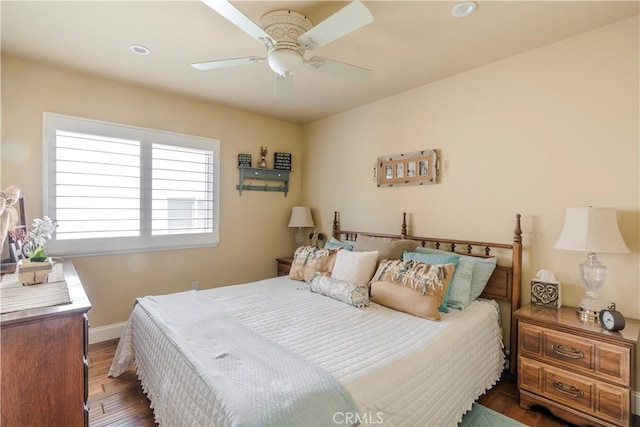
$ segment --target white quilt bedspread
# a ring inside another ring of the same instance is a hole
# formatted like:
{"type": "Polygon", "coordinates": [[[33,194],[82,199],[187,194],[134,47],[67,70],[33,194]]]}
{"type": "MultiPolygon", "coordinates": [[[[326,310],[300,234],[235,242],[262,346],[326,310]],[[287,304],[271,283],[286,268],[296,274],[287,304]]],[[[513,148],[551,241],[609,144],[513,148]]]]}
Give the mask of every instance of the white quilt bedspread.
{"type": "MultiPolygon", "coordinates": [[[[428,321],[374,304],[362,310],[309,291],[307,284],[282,277],[247,284],[213,289],[197,292],[203,299],[214,301],[226,311],[266,338],[290,349],[333,375],[351,395],[358,408],[358,414],[335,414],[334,423],[348,425],[356,419],[366,425],[455,426],[476,399],[499,379],[503,366],[502,344],[497,311],[491,303],[476,301],[462,311],[452,310],[439,322],[428,321]]],[[[183,357],[173,344],[162,338],[152,320],[135,310],[129,322],[129,333],[123,334],[112,368],[113,375],[126,368],[134,356],[139,375],[152,403],[157,420],[163,425],[234,425],[226,409],[191,367],[184,366],[183,357]]]]}

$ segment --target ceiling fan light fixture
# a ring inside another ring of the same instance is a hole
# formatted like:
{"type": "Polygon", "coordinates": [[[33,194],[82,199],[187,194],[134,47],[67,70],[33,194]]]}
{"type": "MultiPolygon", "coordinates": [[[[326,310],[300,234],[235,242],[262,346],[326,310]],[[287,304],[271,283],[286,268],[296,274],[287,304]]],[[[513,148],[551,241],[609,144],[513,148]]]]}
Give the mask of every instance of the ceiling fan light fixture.
{"type": "Polygon", "coordinates": [[[295,74],[303,65],[304,61],[302,56],[298,51],[290,49],[283,48],[272,51],[268,56],[268,62],[271,69],[278,74],[286,77],[295,74]]]}
{"type": "Polygon", "coordinates": [[[476,2],[470,1],[465,1],[454,5],[450,13],[455,17],[465,17],[471,14],[476,10],[477,6],[476,2]]]}

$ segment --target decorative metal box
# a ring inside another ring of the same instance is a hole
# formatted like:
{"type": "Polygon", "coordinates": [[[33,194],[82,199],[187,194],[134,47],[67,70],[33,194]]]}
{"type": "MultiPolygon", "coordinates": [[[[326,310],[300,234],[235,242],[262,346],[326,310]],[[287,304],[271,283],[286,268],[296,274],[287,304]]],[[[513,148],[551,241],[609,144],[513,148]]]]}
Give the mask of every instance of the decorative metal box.
{"type": "Polygon", "coordinates": [[[561,307],[561,291],[560,282],[547,282],[535,279],[531,280],[531,303],[535,305],[543,306],[557,309],[561,307]]]}

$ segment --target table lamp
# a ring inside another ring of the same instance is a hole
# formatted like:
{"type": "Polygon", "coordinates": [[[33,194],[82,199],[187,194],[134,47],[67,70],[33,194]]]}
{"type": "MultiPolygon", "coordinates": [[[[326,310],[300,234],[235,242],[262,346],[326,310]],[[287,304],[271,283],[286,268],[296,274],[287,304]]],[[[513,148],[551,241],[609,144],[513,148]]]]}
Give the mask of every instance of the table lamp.
{"type": "Polygon", "coordinates": [[[599,299],[599,290],[604,285],[607,274],[607,267],[600,263],[596,252],[605,253],[628,253],[629,251],[620,233],[614,208],[576,207],[578,208],[567,208],[564,226],[554,248],[558,249],[587,252],[587,259],[580,266],[581,278],[586,289],[586,295],[581,301],[577,311],[582,320],[588,320],[597,321],[600,310],[607,307],[599,299]]]}
{"type": "Polygon", "coordinates": [[[299,247],[303,245],[303,238],[302,227],[315,227],[311,212],[309,207],[296,206],[292,208],[291,216],[289,222],[288,227],[298,227],[298,231],[296,232],[295,239],[298,246],[299,247]]]}

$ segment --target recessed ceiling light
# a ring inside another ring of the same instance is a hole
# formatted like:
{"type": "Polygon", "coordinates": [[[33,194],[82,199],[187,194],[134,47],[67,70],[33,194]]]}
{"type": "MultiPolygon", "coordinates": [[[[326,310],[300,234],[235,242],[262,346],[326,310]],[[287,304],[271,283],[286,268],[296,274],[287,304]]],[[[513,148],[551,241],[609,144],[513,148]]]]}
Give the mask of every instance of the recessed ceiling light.
{"type": "Polygon", "coordinates": [[[469,1],[465,1],[455,5],[452,9],[451,12],[454,17],[463,17],[467,16],[471,14],[476,10],[477,6],[476,2],[469,1]]]}
{"type": "Polygon", "coordinates": [[[136,44],[129,45],[129,49],[133,52],[137,54],[143,55],[147,55],[150,54],[150,49],[144,46],[136,44]]]}

